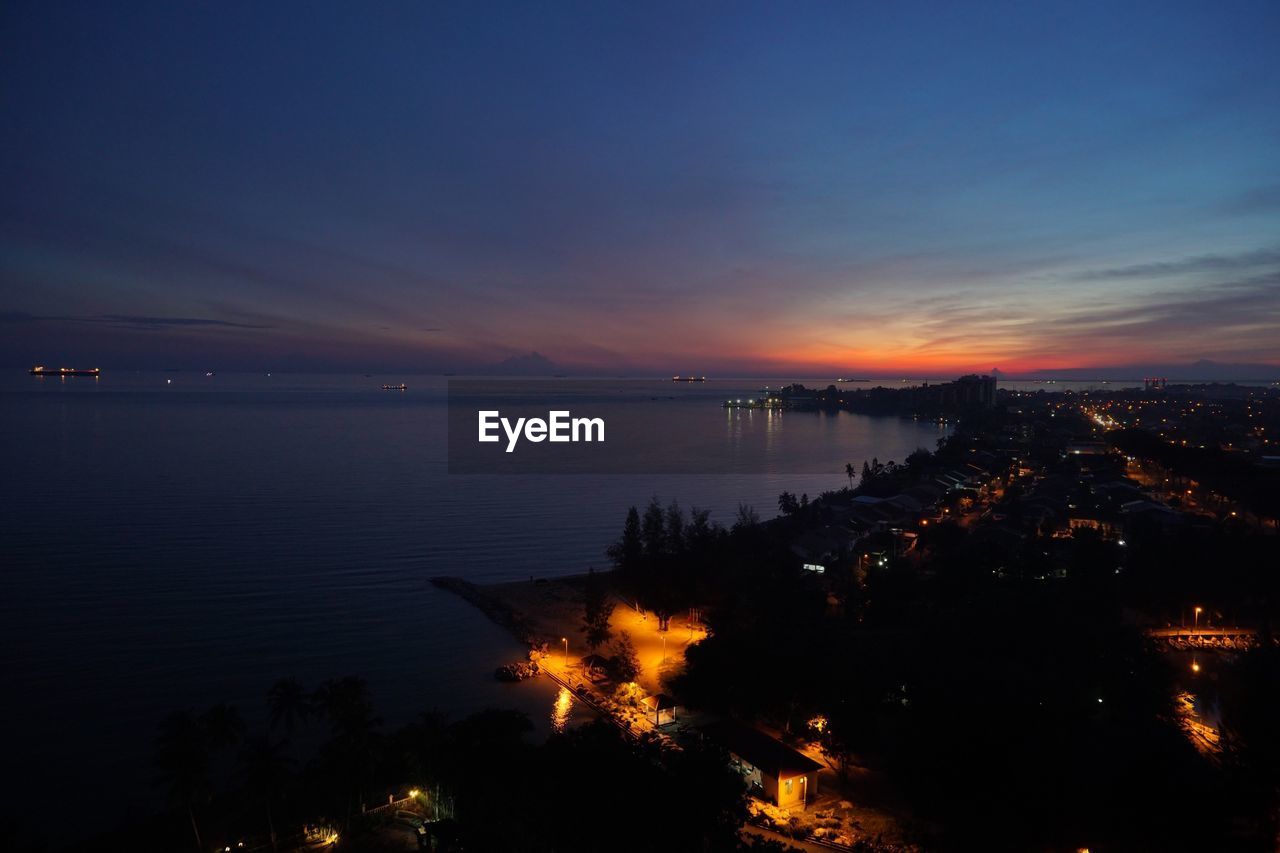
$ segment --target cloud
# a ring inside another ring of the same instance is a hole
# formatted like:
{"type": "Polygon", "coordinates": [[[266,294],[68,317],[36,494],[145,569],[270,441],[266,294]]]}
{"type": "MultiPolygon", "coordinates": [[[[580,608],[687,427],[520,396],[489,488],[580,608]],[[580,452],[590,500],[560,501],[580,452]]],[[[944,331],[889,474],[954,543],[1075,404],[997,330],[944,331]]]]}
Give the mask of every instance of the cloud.
{"type": "Polygon", "coordinates": [[[1224,208],[1228,213],[1245,214],[1267,213],[1280,210],[1280,184],[1255,188],[1239,194],[1226,202],[1224,208]]]}
{"type": "Polygon", "coordinates": [[[88,322],[104,322],[126,326],[159,328],[168,327],[199,327],[206,326],[245,329],[266,329],[274,327],[266,325],[241,323],[205,318],[165,317],[109,314],[86,318],[67,318],[88,322]]]}
{"type": "Polygon", "coordinates": [[[1260,249],[1231,255],[1210,254],[1190,257],[1174,261],[1146,263],[1106,269],[1089,270],[1075,274],[1073,278],[1084,281],[1100,281],[1120,279],[1167,277],[1198,273],[1217,273],[1280,265],[1280,249],[1260,249]]]}
{"type": "Polygon", "coordinates": [[[87,316],[67,316],[47,315],[43,316],[22,312],[0,312],[0,323],[19,324],[60,323],[86,323],[140,329],[207,327],[246,329],[272,329],[273,325],[240,323],[209,318],[174,317],[110,314],[87,316]]]}

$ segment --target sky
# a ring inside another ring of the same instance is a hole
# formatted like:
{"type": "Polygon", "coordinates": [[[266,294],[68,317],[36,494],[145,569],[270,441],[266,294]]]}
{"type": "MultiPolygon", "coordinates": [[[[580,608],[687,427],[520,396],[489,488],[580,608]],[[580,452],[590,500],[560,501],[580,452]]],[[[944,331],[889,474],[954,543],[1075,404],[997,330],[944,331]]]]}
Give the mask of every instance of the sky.
{"type": "Polygon", "coordinates": [[[1210,362],[1280,366],[1280,3],[1265,2],[769,3],[71,3],[6,0],[0,21],[0,364],[294,370],[475,370],[536,351],[566,371],[629,373],[935,375],[998,368],[1006,373],[1210,362]]]}

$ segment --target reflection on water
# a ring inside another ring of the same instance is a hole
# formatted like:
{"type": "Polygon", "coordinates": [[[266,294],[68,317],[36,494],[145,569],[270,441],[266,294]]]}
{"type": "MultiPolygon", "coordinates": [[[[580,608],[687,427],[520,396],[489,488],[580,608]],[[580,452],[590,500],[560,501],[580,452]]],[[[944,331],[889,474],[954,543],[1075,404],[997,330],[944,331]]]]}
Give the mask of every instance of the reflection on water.
{"type": "Polygon", "coordinates": [[[562,686],[557,695],[553,707],[551,717],[553,730],[558,733],[563,732],[568,722],[573,703],[572,694],[567,688],[562,686]]]}

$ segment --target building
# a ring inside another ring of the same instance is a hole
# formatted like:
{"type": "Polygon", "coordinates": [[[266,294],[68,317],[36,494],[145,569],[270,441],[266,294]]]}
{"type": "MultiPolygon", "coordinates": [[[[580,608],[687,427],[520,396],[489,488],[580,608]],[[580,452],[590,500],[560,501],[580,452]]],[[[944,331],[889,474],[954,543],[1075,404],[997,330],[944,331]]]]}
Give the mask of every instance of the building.
{"type": "Polygon", "coordinates": [[[963,408],[991,408],[995,406],[997,380],[995,376],[970,374],[958,378],[953,384],[955,388],[956,403],[963,408]]]}
{"type": "Polygon", "coordinates": [[[752,795],[769,801],[782,808],[804,808],[817,797],[818,789],[818,774],[821,764],[755,728],[729,721],[706,726],[702,731],[705,736],[724,747],[730,752],[735,766],[744,776],[752,795]]]}
{"type": "Polygon", "coordinates": [[[664,693],[658,693],[647,697],[642,701],[646,709],[646,714],[653,722],[655,727],[660,727],[676,722],[679,706],[672,697],[664,693]]]}

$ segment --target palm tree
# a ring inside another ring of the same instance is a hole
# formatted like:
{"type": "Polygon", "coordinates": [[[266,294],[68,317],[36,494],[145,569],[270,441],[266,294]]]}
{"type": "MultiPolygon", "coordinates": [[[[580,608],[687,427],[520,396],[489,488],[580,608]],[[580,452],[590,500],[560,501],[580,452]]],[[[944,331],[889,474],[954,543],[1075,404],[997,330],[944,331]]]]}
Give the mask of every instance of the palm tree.
{"type": "Polygon", "coordinates": [[[273,802],[292,774],[294,761],[285,752],[285,741],[276,741],[267,736],[259,736],[247,740],[240,754],[242,775],[248,789],[262,798],[265,805],[272,850],[278,850],[277,834],[274,827],[273,802]]]}
{"type": "Polygon", "coordinates": [[[222,703],[211,707],[202,717],[201,722],[205,730],[209,749],[218,751],[236,746],[245,738],[246,726],[237,709],[231,705],[222,703]]]}
{"type": "Polygon", "coordinates": [[[845,468],[845,472],[848,478],[850,490],[853,486],[853,479],[855,475],[855,465],[851,462],[847,462],[845,468]]]}
{"type": "Polygon", "coordinates": [[[172,712],[161,724],[154,761],[159,774],[159,781],[167,786],[172,797],[187,810],[198,851],[204,851],[195,811],[195,803],[210,796],[209,739],[203,721],[187,710],[172,712]]]}
{"type": "Polygon", "coordinates": [[[294,731],[298,722],[309,718],[314,710],[307,693],[300,682],[295,677],[280,678],[268,691],[268,701],[270,716],[270,725],[273,730],[282,725],[287,733],[291,735],[294,731]]]}
{"type": "MultiPolygon", "coordinates": [[[[381,719],[376,716],[366,680],[358,677],[350,676],[326,681],[313,693],[312,702],[330,721],[332,736],[324,749],[335,763],[338,770],[352,786],[356,802],[360,801],[365,782],[372,772],[381,719]]],[[[349,824],[352,801],[348,798],[347,805],[349,824]]]]}
{"type": "Polygon", "coordinates": [[[373,705],[366,679],[354,676],[349,676],[339,679],[331,679],[323,683],[312,695],[312,702],[330,721],[336,734],[364,733],[375,729],[381,721],[374,715],[373,705]]]}

